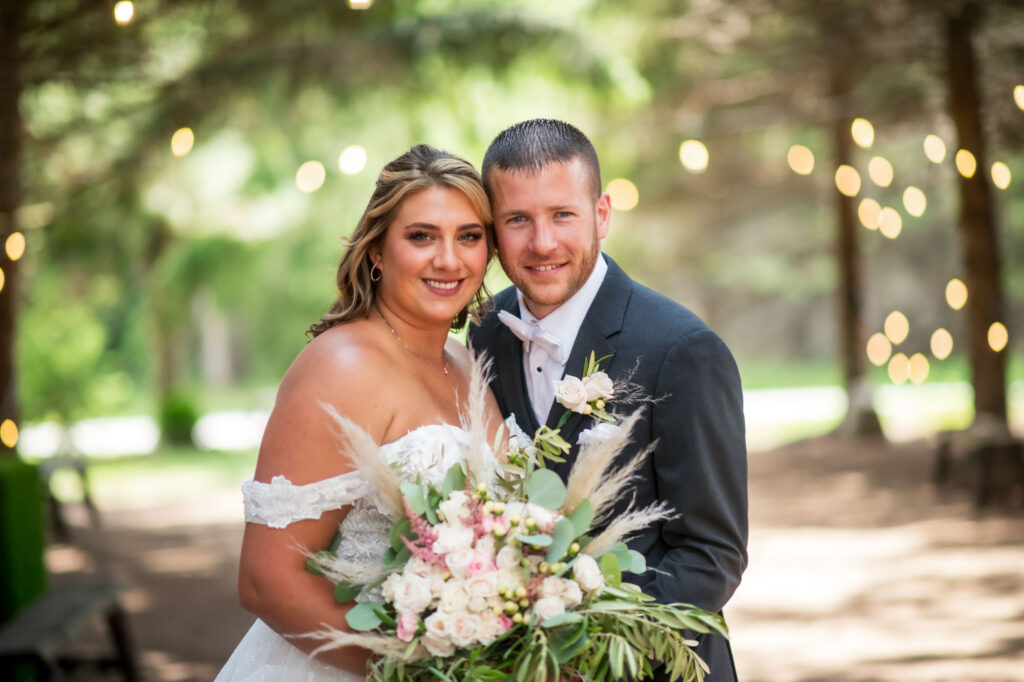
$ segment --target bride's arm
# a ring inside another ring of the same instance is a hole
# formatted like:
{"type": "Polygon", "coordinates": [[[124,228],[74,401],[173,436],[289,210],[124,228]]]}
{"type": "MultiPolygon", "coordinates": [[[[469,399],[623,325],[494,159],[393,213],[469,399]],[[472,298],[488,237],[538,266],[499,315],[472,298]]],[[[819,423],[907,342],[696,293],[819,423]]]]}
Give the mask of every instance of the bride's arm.
{"type": "MultiPolygon", "coordinates": [[[[267,482],[280,474],[297,486],[337,476],[352,469],[340,451],[330,418],[319,403],[328,403],[378,438],[390,417],[375,400],[364,367],[373,363],[351,361],[351,349],[340,353],[330,344],[310,343],[298,357],[282,383],[262,441],[255,476],[256,481],[267,482]]],[[[331,581],[307,572],[305,551],[316,551],[329,546],[347,509],[325,511],[319,518],[298,521],[279,529],[256,523],[246,523],[239,568],[239,596],[241,604],[282,635],[311,633],[325,624],[348,632],[345,614],[354,604],[338,604],[334,599],[331,581]]],[[[362,672],[368,655],[365,650],[347,646],[318,656],[320,660],[354,672],[362,672]]],[[[290,643],[309,653],[323,642],[309,638],[289,638],[290,643]]]]}

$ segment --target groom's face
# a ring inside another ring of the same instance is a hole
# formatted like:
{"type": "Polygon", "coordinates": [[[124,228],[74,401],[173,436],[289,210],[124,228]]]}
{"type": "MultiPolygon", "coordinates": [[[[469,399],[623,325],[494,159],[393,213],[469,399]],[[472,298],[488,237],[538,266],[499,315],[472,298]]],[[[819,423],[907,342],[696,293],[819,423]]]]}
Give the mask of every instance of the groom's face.
{"type": "Polygon", "coordinates": [[[600,242],[608,233],[610,217],[610,200],[607,194],[594,195],[592,176],[582,161],[575,159],[567,163],[551,163],[539,171],[525,170],[506,171],[495,168],[490,172],[489,185],[499,258],[506,273],[521,292],[531,313],[541,319],[563,304],[583,286],[592,271],[600,252],[600,242]]]}

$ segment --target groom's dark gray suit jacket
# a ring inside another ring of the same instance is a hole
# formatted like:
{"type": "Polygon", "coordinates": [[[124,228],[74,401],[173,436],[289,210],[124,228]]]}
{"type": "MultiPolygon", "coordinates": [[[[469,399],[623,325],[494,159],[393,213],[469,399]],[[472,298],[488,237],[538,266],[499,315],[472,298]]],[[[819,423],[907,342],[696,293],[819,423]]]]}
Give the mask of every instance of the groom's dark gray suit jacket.
{"type": "MultiPolygon", "coordinates": [[[[725,344],[694,313],[633,281],[606,255],[609,270],[581,326],[566,365],[566,373],[581,377],[585,359],[593,351],[596,357],[612,356],[600,364],[614,381],[637,369],[630,380],[661,401],[644,407],[645,413],[634,432],[631,447],[619,457],[624,461],[654,441],[658,445],[640,471],[634,489],[638,507],[666,499],[679,514],[678,518],[657,524],[628,544],[645,555],[650,571],[634,580],[661,603],[682,602],[719,612],[736,589],[747,562],[747,469],[741,385],[735,362],[725,344]]],[[[520,426],[531,435],[539,426],[526,389],[521,342],[497,317],[498,309],[520,314],[514,287],[497,294],[493,309],[478,326],[470,326],[470,345],[494,359],[492,388],[503,414],[514,414],[520,426]]],[[[736,680],[729,642],[719,636],[704,636],[697,651],[712,669],[708,681],[736,680]]],[[[566,463],[554,469],[566,479],[577,448],[575,444],[581,430],[594,426],[594,419],[573,413],[560,432],[574,448],[566,463]]],[[[547,425],[553,428],[566,410],[556,402],[548,415],[547,425]]],[[[631,411],[611,401],[609,410],[631,411]]],[[[630,500],[623,499],[619,506],[624,510],[630,500]]]]}

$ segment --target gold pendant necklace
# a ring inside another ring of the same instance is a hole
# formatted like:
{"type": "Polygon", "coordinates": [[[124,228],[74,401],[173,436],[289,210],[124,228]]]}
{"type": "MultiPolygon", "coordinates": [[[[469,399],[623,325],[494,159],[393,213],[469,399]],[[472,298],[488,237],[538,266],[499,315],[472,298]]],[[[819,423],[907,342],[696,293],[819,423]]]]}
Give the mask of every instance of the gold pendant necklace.
{"type": "MultiPolygon", "coordinates": [[[[412,350],[404,341],[395,329],[394,329],[383,315],[379,308],[375,306],[374,309],[402,347],[410,354],[422,361],[431,365],[436,365],[433,361],[412,350]]],[[[442,349],[442,370],[445,375],[449,375],[448,365],[444,349],[442,349]]]]}

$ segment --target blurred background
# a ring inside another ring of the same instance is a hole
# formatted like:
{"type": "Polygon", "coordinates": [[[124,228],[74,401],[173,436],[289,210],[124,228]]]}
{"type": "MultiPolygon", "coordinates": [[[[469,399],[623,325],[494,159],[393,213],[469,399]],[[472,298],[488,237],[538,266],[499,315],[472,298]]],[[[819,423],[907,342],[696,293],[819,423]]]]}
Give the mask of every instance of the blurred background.
{"type": "MultiPolygon", "coordinates": [[[[572,121],[594,140],[615,211],[604,249],[637,279],[698,312],[735,352],[744,383],[751,472],[752,566],[729,611],[741,680],[1020,679],[1024,653],[1021,513],[1024,477],[1024,60],[1024,4],[1018,0],[563,0],[223,0],[3,0],[0,11],[0,457],[4,590],[0,619],[6,621],[76,575],[117,577],[143,676],[155,680],[210,680],[250,622],[233,595],[242,517],[239,483],[249,476],[277,383],[334,295],[334,269],[383,164],[422,141],[478,162],[496,132],[527,117],[572,121]]],[[[67,634],[68,650],[108,647],[101,627],[67,634]]],[[[488,275],[492,291],[508,284],[496,262],[488,275]]]]}

